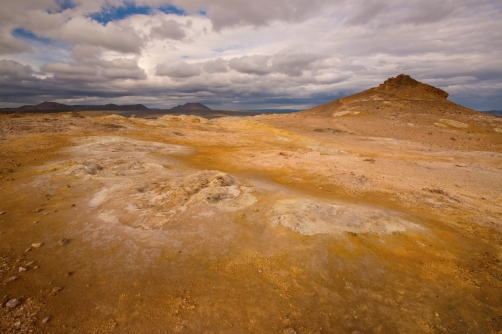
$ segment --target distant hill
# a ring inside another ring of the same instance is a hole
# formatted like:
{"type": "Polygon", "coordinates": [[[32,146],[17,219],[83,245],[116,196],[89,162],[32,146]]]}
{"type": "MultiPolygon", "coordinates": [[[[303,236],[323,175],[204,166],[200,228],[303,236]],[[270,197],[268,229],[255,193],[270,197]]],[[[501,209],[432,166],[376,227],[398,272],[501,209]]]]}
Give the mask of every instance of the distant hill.
{"type": "Polygon", "coordinates": [[[483,111],[481,112],[487,113],[493,115],[502,117],[502,110],[492,110],[490,111],[483,111]]]}
{"type": "Polygon", "coordinates": [[[118,105],[114,104],[98,105],[68,105],[55,102],[44,102],[36,105],[28,105],[17,108],[10,108],[0,109],[0,111],[9,112],[58,112],[81,111],[146,111],[151,110],[145,106],[141,104],[127,105],[118,105]]]}
{"type": "Polygon", "coordinates": [[[188,110],[200,110],[211,111],[212,109],[200,103],[187,103],[184,105],[179,105],[170,109],[171,110],[175,111],[188,110]]]}
{"type": "Polygon", "coordinates": [[[203,116],[206,112],[210,112],[213,110],[201,103],[187,103],[183,105],[179,105],[170,109],[151,109],[141,104],[127,105],[106,104],[104,105],[68,105],[55,102],[46,102],[48,101],[35,105],[27,105],[16,108],[8,108],[0,109],[0,112],[15,113],[19,112],[46,113],[90,111],[116,112],[123,115],[134,114],[133,112],[137,112],[138,114],[166,114],[173,113],[177,114],[182,113],[199,113],[203,116]]]}

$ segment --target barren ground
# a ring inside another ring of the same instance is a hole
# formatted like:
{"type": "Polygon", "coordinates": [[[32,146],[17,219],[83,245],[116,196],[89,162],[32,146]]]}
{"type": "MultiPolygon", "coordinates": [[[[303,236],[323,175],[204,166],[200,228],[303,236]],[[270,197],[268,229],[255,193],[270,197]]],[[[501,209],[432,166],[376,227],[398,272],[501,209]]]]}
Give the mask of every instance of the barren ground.
{"type": "Polygon", "coordinates": [[[467,333],[502,333],[502,118],[461,110],[439,102],[376,101],[336,104],[329,118],[322,112],[223,118],[208,120],[194,116],[166,116],[155,120],[70,113],[43,115],[29,114],[0,115],[0,212],[0,311],[0,333],[467,333]],[[22,302],[13,309],[4,306],[12,298],[22,302]],[[57,244],[62,237],[70,242],[64,246],[57,244]]]}

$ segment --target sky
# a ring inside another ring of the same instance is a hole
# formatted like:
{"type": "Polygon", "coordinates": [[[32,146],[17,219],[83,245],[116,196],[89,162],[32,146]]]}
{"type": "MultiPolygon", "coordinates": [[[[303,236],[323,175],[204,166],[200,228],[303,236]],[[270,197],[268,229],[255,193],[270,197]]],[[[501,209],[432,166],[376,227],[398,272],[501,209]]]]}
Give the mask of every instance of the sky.
{"type": "Polygon", "coordinates": [[[154,108],[168,108],[189,102],[201,102],[214,109],[252,110],[261,109],[305,109],[376,86],[389,78],[404,73],[448,92],[452,101],[477,110],[502,109],[502,1],[495,0],[265,0],[0,0],[0,107],[12,107],[49,101],[71,104],[142,104],[154,108]]]}

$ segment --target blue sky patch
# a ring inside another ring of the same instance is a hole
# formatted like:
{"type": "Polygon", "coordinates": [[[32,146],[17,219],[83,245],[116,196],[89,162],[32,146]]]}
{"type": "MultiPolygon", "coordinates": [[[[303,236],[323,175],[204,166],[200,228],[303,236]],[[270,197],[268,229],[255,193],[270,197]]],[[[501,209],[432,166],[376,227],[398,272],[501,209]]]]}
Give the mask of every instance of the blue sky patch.
{"type": "MultiPolygon", "coordinates": [[[[129,3],[124,6],[119,7],[115,7],[103,8],[101,12],[94,13],[90,15],[91,18],[104,25],[105,25],[109,22],[121,20],[133,15],[147,15],[152,12],[152,8],[147,6],[138,6],[129,3]]],[[[186,15],[186,12],[174,6],[164,6],[157,9],[167,14],[186,15]]]]}
{"type": "Polygon", "coordinates": [[[67,9],[71,9],[75,7],[75,5],[72,0],[58,0],[56,1],[60,7],[60,11],[63,11],[67,9]]]}
{"type": "Polygon", "coordinates": [[[12,35],[16,38],[29,42],[37,42],[45,44],[50,44],[51,40],[47,38],[40,37],[36,35],[32,32],[28,30],[21,28],[16,28],[12,33],[12,35]]]}

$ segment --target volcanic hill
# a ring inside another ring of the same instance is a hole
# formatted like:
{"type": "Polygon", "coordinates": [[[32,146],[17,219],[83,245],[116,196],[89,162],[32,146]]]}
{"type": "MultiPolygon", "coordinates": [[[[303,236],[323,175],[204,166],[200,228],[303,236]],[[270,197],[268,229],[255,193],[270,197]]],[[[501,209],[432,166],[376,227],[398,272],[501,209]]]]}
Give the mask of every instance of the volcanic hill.
{"type": "MultiPolygon", "coordinates": [[[[395,78],[390,78],[377,87],[312,108],[297,114],[297,117],[318,118],[328,118],[330,123],[335,124],[342,130],[349,130],[360,135],[383,136],[389,136],[405,140],[419,141],[425,144],[440,145],[446,147],[482,149],[493,143],[482,139],[499,131],[499,123],[493,116],[467,108],[447,100],[448,94],[440,89],[420,82],[403,73],[395,78]]],[[[497,144],[497,150],[502,143],[500,136],[496,136],[492,138],[497,144]]]]}
{"type": "Polygon", "coordinates": [[[177,111],[190,110],[207,111],[211,111],[213,110],[203,104],[199,103],[187,103],[183,105],[179,105],[170,109],[170,110],[177,111]]]}

